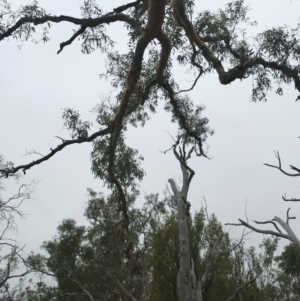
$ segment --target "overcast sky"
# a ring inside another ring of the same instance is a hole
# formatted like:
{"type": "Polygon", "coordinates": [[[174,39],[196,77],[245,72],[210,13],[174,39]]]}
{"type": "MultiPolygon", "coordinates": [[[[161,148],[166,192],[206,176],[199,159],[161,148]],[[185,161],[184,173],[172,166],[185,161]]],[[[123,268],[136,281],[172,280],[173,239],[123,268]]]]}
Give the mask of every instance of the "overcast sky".
{"type": "MultiPolygon", "coordinates": [[[[200,80],[191,95],[196,105],[203,103],[206,107],[204,114],[210,121],[210,126],[217,132],[208,140],[210,161],[204,158],[194,158],[190,163],[196,174],[193,180],[189,196],[193,211],[201,207],[201,197],[205,194],[209,213],[214,213],[222,223],[236,222],[238,218],[245,218],[245,204],[249,220],[270,220],[276,215],[285,218],[287,208],[291,207],[291,214],[300,218],[300,203],[283,203],[281,197],[285,192],[290,197],[300,197],[299,178],[288,178],[275,169],[265,167],[263,163],[277,164],[273,150],[280,152],[284,168],[288,170],[289,164],[300,167],[300,128],[300,103],[295,103],[297,93],[293,85],[284,87],[284,95],[280,97],[274,93],[269,93],[267,103],[250,103],[252,80],[237,81],[228,86],[221,86],[215,73],[200,80]]],[[[84,119],[92,120],[95,116],[90,112],[104,96],[112,92],[109,80],[99,79],[99,74],[105,72],[105,55],[97,51],[90,55],[82,55],[78,41],[67,47],[58,55],[59,44],[71,36],[73,27],[67,24],[53,25],[50,35],[51,40],[48,44],[23,43],[21,50],[17,47],[21,43],[12,39],[0,42],[0,154],[17,165],[27,163],[36,158],[23,155],[33,149],[45,155],[60,142],[55,136],[69,138],[68,133],[63,129],[62,108],[70,107],[79,111],[84,119]]],[[[28,183],[33,179],[39,181],[33,198],[21,207],[27,218],[18,221],[19,230],[17,237],[20,244],[26,244],[26,252],[38,250],[43,241],[51,239],[56,233],[56,228],[64,218],[75,218],[80,225],[86,222],[83,213],[87,198],[86,188],[90,187],[97,191],[108,192],[100,180],[94,180],[90,170],[90,154],[92,146],[87,144],[69,146],[48,161],[29,170],[19,183],[28,183]]],[[[170,116],[162,110],[163,103],[157,113],[143,129],[129,129],[127,141],[129,145],[138,149],[145,159],[143,166],[147,174],[141,185],[140,205],[145,194],[155,192],[162,193],[169,177],[173,177],[180,182],[180,167],[171,152],[166,155],[160,153],[170,147],[172,140],[167,132],[176,135],[177,127],[170,123],[170,116]]],[[[298,23],[300,4],[298,0],[282,0],[264,1],[251,1],[251,18],[258,21],[257,31],[287,24],[294,26],[298,23]]],[[[79,16],[79,1],[41,0],[40,4],[51,14],[79,16]]],[[[127,36],[122,24],[112,24],[107,27],[107,31],[116,42],[116,49],[126,49],[127,36]]],[[[196,10],[223,8],[224,1],[206,0],[197,5],[196,10]]],[[[189,88],[191,76],[176,68],[175,75],[181,88],[189,88]]],[[[99,0],[100,5],[106,12],[127,1],[123,0],[103,1],[99,0]]],[[[10,196],[17,187],[11,180],[5,182],[6,188],[4,196],[10,196]]],[[[263,237],[254,233],[249,236],[251,244],[257,245],[263,237]]],[[[238,237],[240,228],[227,227],[233,237],[238,237]]],[[[290,222],[296,233],[300,235],[299,221],[290,222]]],[[[13,0],[14,8],[29,1],[13,0]]]]}

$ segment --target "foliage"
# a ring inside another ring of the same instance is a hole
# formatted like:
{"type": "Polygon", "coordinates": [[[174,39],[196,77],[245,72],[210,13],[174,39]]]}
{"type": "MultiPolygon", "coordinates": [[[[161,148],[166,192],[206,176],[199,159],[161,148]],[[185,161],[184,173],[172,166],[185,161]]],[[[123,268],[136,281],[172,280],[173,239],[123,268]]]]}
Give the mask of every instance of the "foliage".
{"type": "MultiPolygon", "coordinates": [[[[0,158],[0,177],[14,176],[49,159],[64,148],[73,144],[92,142],[92,172],[112,191],[108,198],[89,189],[90,198],[85,212],[90,226],[78,226],[74,220],[66,219],[59,226],[57,236],[42,245],[47,255],[31,254],[26,261],[27,269],[25,274],[32,271],[55,278],[58,287],[52,287],[41,281],[24,289],[28,300],[117,300],[177,300],[180,292],[178,284],[181,280],[189,285],[188,300],[197,291],[206,300],[219,300],[223,298],[246,300],[297,300],[299,294],[298,249],[289,247],[275,259],[277,240],[265,239],[260,247],[264,252],[257,254],[255,248],[246,249],[242,241],[236,242],[229,238],[215,216],[206,216],[203,210],[187,218],[181,214],[191,204],[185,199],[194,171],[186,164],[192,153],[206,157],[205,142],[213,132],[208,125],[208,119],[202,115],[204,106],[193,101],[187,93],[195,87],[199,79],[207,74],[216,72],[221,84],[227,85],[238,79],[242,81],[251,76],[253,84],[251,99],[255,101],[266,101],[267,93],[276,85],[278,94],[283,95],[283,85],[293,83],[300,93],[300,62],[299,25],[295,28],[282,27],[265,30],[254,37],[249,37],[245,27],[257,25],[248,16],[249,7],[241,0],[232,1],[216,12],[202,11],[196,15],[193,0],[183,1],[184,6],[171,8],[164,1],[154,0],[138,0],[115,8],[110,12],[104,12],[95,0],[82,0],[80,18],[65,15],[53,16],[40,7],[37,0],[14,11],[7,0],[0,0],[0,41],[10,37],[23,41],[32,40],[38,43],[36,29],[40,28],[41,42],[48,42],[51,24],[66,22],[73,24],[75,28],[72,36],[60,45],[59,53],[79,38],[83,54],[89,54],[98,49],[107,55],[105,76],[115,91],[114,100],[100,103],[95,109],[97,131],[91,134],[92,122],[81,120],[79,112],[69,108],[63,111],[64,124],[71,134],[71,140],[61,139],[61,143],[48,154],[28,164],[16,166],[11,162],[5,162],[0,158]],[[178,138],[172,148],[183,172],[183,188],[179,191],[174,182],[172,189],[176,199],[160,201],[157,195],[149,195],[141,209],[134,205],[139,192],[139,184],[145,174],[141,164],[143,158],[138,151],[126,145],[126,133],[130,126],[144,126],[163,100],[165,111],[169,112],[171,121],[178,123],[178,138]],[[112,22],[123,22],[127,28],[128,46],[122,53],[114,48],[116,42],[105,31],[106,26],[112,22]],[[173,73],[177,63],[187,71],[197,74],[190,89],[181,90],[173,73]],[[167,202],[173,205],[171,209],[166,207],[167,202]],[[175,218],[176,210],[180,213],[175,218]]],[[[4,242],[12,250],[3,257],[7,264],[0,272],[2,287],[17,267],[19,259],[18,248],[4,242]]],[[[4,212],[0,217],[7,225],[3,232],[12,225],[11,212],[16,213],[18,207],[7,207],[7,202],[1,202],[4,212]]],[[[10,291],[6,285],[4,295],[10,291]]]]}
{"type": "MultiPolygon", "coordinates": [[[[133,292],[137,300],[177,300],[176,279],[180,263],[179,252],[179,241],[177,220],[174,210],[166,210],[165,201],[158,201],[158,195],[147,196],[144,207],[138,211],[134,206],[134,197],[130,206],[130,215],[133,222],[130,226],[130,239],[133,245],[132,260],[128,260],[125,256],[128,238],[120,226],[122,218],[116,207],[112,196],[106,198],[89,189],[90,198],[85,211],[85,215],[90,223],[88,227],[78,226],[74,220],[64,220],[57,228],[57,234],[54,240],[43,243],[43,248],[47,254],[46,258],[37,254],[32,254],[28,260],[33,269],[46,271],[52,274],[57,282],[57,287],[51,287],[42,282],[37,284],[35,289],[27,289],[28,300],[50,300],[50,295],[56,300],[88,300],[87,295],[83,292],[82,287],[92,294],[95,299],[115,300],[118,295],[123,293],[115,282],[119,281],[125,285],[128,291],[133,292]],[[34,299],[38,293],[45,297],[38,299],[34,299]]],[[[258,278],[257,283],[251,284],[246,291],[240,294],[241,300],[251,301],[256,300],[260,301],[271,300],[282,295],[279,287],[285,284],[283,260],[287,256],[285,251],[275,260],[274,253],[277,247],[277,240],[266,239],[260,246],[261,254],[252,247],[247,249],[242,240],[237,241],[230,239],[214,215],[207,217],[202,209],[189,218],[189,232],[191,244],[191,254],[195,261],[195,269],[197,276],[201,278],[204,274],[212,256],[214,256],[213,264],[203,287],[203,300],[214,300],[227,299],[237,287],[247,279],[255,274],[258,278]],[[223,237],[217,247],[215,255],[212,252],[214,244],[219,237],[223,237]],[[275,266],[280,260],[278,272],[275,266]]],[[[295,297],[300,295],[294,292],[295,297]]]]}

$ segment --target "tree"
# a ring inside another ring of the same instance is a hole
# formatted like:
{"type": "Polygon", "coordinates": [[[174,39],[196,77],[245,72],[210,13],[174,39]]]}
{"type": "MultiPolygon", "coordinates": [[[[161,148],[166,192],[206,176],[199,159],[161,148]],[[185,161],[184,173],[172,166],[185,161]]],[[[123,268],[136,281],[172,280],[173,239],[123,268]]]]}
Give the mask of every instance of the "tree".
{"type": "Polygon", "coordinates": [[[69,22],[77,26],[70,39],[60,44],[59,53],[77,38],[82,39],[82,53],[90,53],[98,48],[108,54],[107,74],[112,80],[112,86],[119,90],[113,103],[101,103],[98,107],[97,123],[99,127],[95,133],[89,133],[90,123],[82,120],[78,112],[67,108],[63,115],[66,127],[70,130],[71,139],[61,139],[61,143],[39,159],[23,165],[10,164],[0,170],[2,177],[9,177],[21,171],[25,173],[31,168],[46,161],[68,146],[93,141],[92,168],[94,175],[100,178],[112,191],[113,199],[122,214],[121,231],[127,260],[131,260],[134,242],[137,238],[132,234],[129,208],[132,194],[139,192],[137,182],[143,178],[144,174],[140,164],[142,158],[138,152],[125,144],[127,125],[142,126],[155,111],[160,100],[166,99],[165,109],[172,113],[172,121],[177,122],[179,127],[178,141],[182,140],[184,145],[177,153],[178,142],[173,148],[182,168],[184,182],[180,191],[173,180],[169,180],[178,208],[178,219],[180,250],[180,266],[177,282],[177,293],[180,301],[201,298],[201,280],[197,279],[197,285],[187,278],[191,271],[191,258],[188,234],[187,214],[189,205],[187,198],[188,188],[193,175],[192,169],[185,162],[193,152],[198,156],[208,157],[205,148],[206,139],[214,132],[208,127],[208,119],[202,116],[203,106],[194,106],[192,101],[179,86],[173,78],[172,67],[175,61],[198,73],[191,89],[196,85],[199,78],[206,74],[216,72],[221,84],[227,85],[237,79],[244,80],[251,75],[254,83],[252,93],[253,101],[266,99],[266,95],[272,86],[272,81],[278,86],[277,93],[282,94],[282,84],[294,83],[296,90],[300,92],[299,71],[299,48],[298,36],[299,28],[291,29],[283,27],[267,30],[250,40],[246,37],[246,33],[238,31],[240,23],[245,23],[250,26],[254,25],[247,17],[248,9],[242,0],[231,2],[224,9],[214,13],[205,11],[195,16],[193,9],[194,0],[181,1],[179,5],[171,7],[166,6],[164,1],[156,0],[143,1],[139,0],[117,7],[110,12],[104,13],[95,0],[85,0],[81,7],[82,17],[78,18],[70,16],[53,16],[41,8],[36,1],[13,12],[7,0],[1,0],[0,41],[10,37],[25,40],[33,37],[37,26],[42,29],[42,42],[49,41],[49,29],[53,23],[69,22]],[[129,41],[127,53],[121,54],[111,49],[114,42],[105,32],[105,25],[113,22],[124,22],[128,28],[129,41]],[[185,146],[192,147],[186,153],[185,146]]]}
{"type": "MultiPolygon", "coordinates": [[[[299,300],[299,285],[300,277],[299,279],[300,245],[300,241],[299,239],[292,229],[289,223],[291,219],[296,219],[296,217],[291,217],[289,214],[291,208],[287,208],[286,221],[276,215],[272,220],[262,221],[253,221],[257,224],[272,224],[277,231],[260,229],[253,226],[243,220],[239,219],[240,224],[232,224],[238,226],[244,226],[254,231],[259,233],[271,235],[276,238],[273,241],[269,239],[263,241],[266,252],[266,256],[263,261],[265,270],[268,271],[268,280],[266,284],[265,297],[268,300],[299,300]],[[292,243],[285,247],[281,255],[274,258],[274,253],[277,247],[278,238],[283,238],[288,240],[292,243]],[[276,260],[276,269],[272,266],[276,260]],[[286,233],[281,232],[281,228],[286,232],[286,233]]],[[[277,169],[287,176],[292,177],[300,176],[300,169],[292,165],[289,167],[297,173],[288,173],[283,169],[279,153],[278,151],[275,155],[278,161],[278,166],[270,164],[265,164],[266,166],[277,169]]],[[[283,194],[282,199],[286,202],[299,202],[300,199],[296,198],[288,198],[283,194]]]]}
{"type": "Polygon", "coordinates": [[[281,255],[276,258],[277,263],[281,273],[278,273],[278,281],[281,285],[280,286],[280,291],[282,294],[282,299],[293,300],[299,300],[300,291],[299,288],[300,275],[299,273],[300,253],[299,246],[296,245],[292,243],[285,247],[285,248],[281,255]]]}
{"type": "MultiPolygon", "coordinates": [[[[158,200],[158,195],[147,195],[144,207],[140,209],[134,208],[135,196],[131,196],[131,200],[128,206],[128,215],[130,216],[129,235],[125,235],[122,227],[123,219],[113,195],[106,197],[89,189],[90,198],[85,211],[85,215],[90,223],[89,227],[79,226],[71,219],[66,219],[59,226],[57,235],[52,241],[48,241],[43,244],[43,248],[46,252],[47,256],[36,254],[31,254],[27,261],[31,268],[37,272],[53,277],[57,283],[57,298],[65,300],[114,300],[120,296],[134,298],[131,293],[133,290],[136,300],[148,300],[151,273],[148,260],[150,245],[150,239],[155,227],[159,224],[162,217],[165,213],[165,206],[163,202],[158,200]]],[[[54,290],[50,286],[47,290],[54,290]]]]}
{"type": "MultiPolygon", "coordinates": [[[[25,200],[29,199],[33,189],[34,183],[29,184],[22,184],[18,189],[17,193],[6,199],[0,195],[0,223],[1,227],[0,238],[0,292],[2,295],[1,300],[14,300],[14,298],[22,298],[23,282],[23,277],[33,272],[26,264],[25,258],[22,253],[23,249],[17,242],[9,236],[10,231],[16,230],[17,228],[15,221],[16,216],[24,217],[20,207],[25,200]],[[17,284],[15,280],[20,280],[17,284]]],[[[2,155],[0,158],[0,163],[2,166],[3,160],[2,155]]],[[[0,183],[0,191],[4,189],[4,188],[0,183]]]]}
{"type": "MultiPolygon", "coordinates": [[[[254,75],[253,100],[265,100],[267,91],[271,88],[271,77],[278,84],[294,82],[296,90],[300,90],[298,77],[299,45],[297,38],[298,29],[292,30],[285,28],[274,29],[263,32],[256,37],[251,46],[244,35],[240,36],[237,31],[237,26],[241,23],[253,25],[247,17],[248,9],[241,0],[229,3],[226,8],[215,13],[207,12],[200,13],[192,24],[187,15],[193,13],[193,1],[182,2],[182,6],[173,10],[165,7],[164,1],[137,1],[115,8],[112,12],[104,13],[94,0],[85,1],[81,8],[83,18],[75,18],[68,16],[51,16],[38,6],[36,1],[13,12],[7,0],[2,0],[1,29],[0,41],[10,37],[26,40],[34,36],[35,27],[42,26],[42,42],[48,42],[49,27],[54,23],[68,22],[80,27],[69,40],[61,44],[58,53],[78,38],[82,39],[82,53],[90,53],[98,48],[108,54],[107,75],[111,77],[113,86],[121,90],[116,99],[116,104],[100,104],[97,120],[101,129],[89,136],[88,131],[90,124],[81,120],[78,112],[66,110],[64,114],[65,124],[72,133],[72,140],[65,140],[48,154],[40,159],[21,166],[10,166],[1,170],[2,175],[7,177],[21,171],[25,172],[32,167],[49,159],[59,151],[72,144],[95,141],[100,137],[110,137],[103,143],[101,151],[108,154],[108,163],[101,176],[113,184],[124,201],[124,192],[114,170],[117,147],[122,147],[122,135],[126,130],[126,123],[136,125],[145,123],[150,111],[154,112],[159,99],[163,97],[168,100],[165,109],[172,112],[173,121],[177,121],[181,130],[194,140],[198,155],[205,155],[203,144],[208,135],[212,133],[207,126],[207,119],[200,117],[202,107],[194,108],[187,96],[179,96],[182,92],[172,78],[171,67],[171,49],[175,51],[178,62],[200,72],[200,75],[214,71],[218,73],[220,83],[225,85],[237,79],[242,79],[254,75]],[[122,55],[109,49],[113,42],[104,32],[104,26],[111,22],[123,22],[128,25],[130,42],[128,54],[122,55]],[[146,64],[141,63],[147,46],[149,50],[149,58],[146,64]],[[161,53],[159,53],[157,45],[150,42],[156,39],[161,43],[161,53]],[[279,51],[286,48],[286,52],[279,51]]],[[[280,94],[283,88],[279,87],[278,93],[280,94]]]]}
{"type": "MultiPolygon", "coordinates": [[[[294,244],[299,247],[300,245],[300,240],[294,232],[291,227],[289,223],[291,219],[296,219],[296,217],[291,217],[289,214],[291,208],[288,208],[286,215],[286,221],[276,215],[272,220],[262,221],[253,221],[257,224],[272,224],[277,231],[269,230],[259,229],[253,226],[241,219],[239,219],[240,223],[238,224],[232,224],[228,223],[229,225],[240,226],[244,226],[258,233],[266,234],[286,239],[290,241],[294,244]],[[280,229],[280,226],[285,232],[287,233],[283,233],[280,229]]],[[[292,174],[287,172],[282,169],[280,156],[278,151],[275,155],[278,160],[278,166],[273,165],[269,164],[264,164],[267,166],[278,169],[284,174],[291,177],[295,177],[300,176],[300,169],[290,164],[291,169],[297,172],[292,174]]],[[[288,199],[285,194],[282,199],[287,202],[299,202],[300,199],[294,198],[288,199]]]]}
{"type": "MultiPolygon", "coordinates": [[[[186,187],[190,168],[187,164],[188,159],[180,155],[181,151],[186,152],[185,143],[180,149],[178,140],[173,147],[173,151],[181,164],[184,177],[184,189],[178,190],[175,196],[162,201],[158,201],[158,195],[151,195],[146,197],[146,201],[143,208],[138,209],[133,206],[136,197],[132,196],[128,205],[128,215],[131,221],[128,233],[124,234],[122,227],[123,220],[116,204],[115,195],[111,195],[106,199],[89,189],[90,197],[85,213],[90,225],[89,227],[77,226],[74,220],[64,220],[58,228],[58,234],[55,239],[44,243],[43,248],[46,252],[47,256],[36,255],[32,254],[27,261],[32,269],[54,277],[58,285],[57,297],[66,300],[113,300],[117,297],[127,300],[181,300],[187,296],[180,296],[178,287],[187,294],[192,294],[189,298],[199,300],[205,299],[216,300],[220,298],[231,300],[249,286],[251,292],[259,289],[254,282],[262,270],[250,268],[250,252],[244,250],[243,239],[237,242],[231,241],[214,215],[206,218],[203,210],[191,217],[189,211],[189,203],[181,198],[184,203],[178,206],[178,195],[183,191],[189,191],[186,187]],[[188,233],[184,240],[184,231],[188,233]],[[245,262],[249,262],[247,267],[245,262]]],[[[173,183],[172,187],[177,189],[174,180],[169,180],[173,183]]],[[[187,152],[190,156],[193,148],[187,152]]],[[[54,289],[50,287],[46,291],[54,289]]]]}

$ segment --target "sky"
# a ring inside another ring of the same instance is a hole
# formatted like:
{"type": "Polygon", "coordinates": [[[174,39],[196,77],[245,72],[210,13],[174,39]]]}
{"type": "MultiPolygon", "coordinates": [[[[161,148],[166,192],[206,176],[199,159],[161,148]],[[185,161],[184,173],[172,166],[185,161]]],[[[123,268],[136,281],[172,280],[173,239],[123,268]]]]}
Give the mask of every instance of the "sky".
{"type": "MultiPolygon", "coordinates": [[[[222,223],[237,222],[238,218],[245,219],[245,210],[249,220],[271,220],[275,215],[285,219],[287,209],[291,206],[291,214],[300,219],[300,203],[284,203],[281,197],[286,192],[288,197],[300,197],[299,178],[286,177],[277,170],[266,167],[263,163],[278,164],[273,151],[280,151],[283,166],[287,171],[290,164],[300,167],[300,135],[299,124],[300,103],[295,101],[298,94],[293,85],[284,86],[284,95],[280,97],[274,93],[269,93],[267,102],[254,103],[250,101],[252,83],[251,78],[242,82],[237,81],[227,86],[221,86],[215,73],[201,79],[190,95],[196,104],[205,104],[204,115],[209,119],[211,128],[215,130],[214,136],[208,139],[210,160],[203,158],[193,158],[190,163],[196,174],[192,182],[189,195],[192,211],[201,209],[202,197],[206,198],[209,214],[214,213],[222,223]]],[[[12,39],[1,41],[0,49],[0,154],[17,165],[26,163],[38,157],[24,155],[31,150],[46,154],[61,141],[54,136],[69,138],[68,132],[63,128],[62,109],[68,107],[78,110],[84,120],[92,120],[95,116],[91,111],[104,97],[114,92],[110,85],[110,80],[100,79],[98,75],[105,72],[105,54],[97,51],[90,55],[82,55],[78,41],[67,47],[58,55],[59,44],[71,37],[73,27],[67,24],[53,25],[50,33],[51,41],[45,44],[25,42],[18,48],[21,43],[12,39]]],[[[58,224],[65,218],[74,218],[81,224],[87,224],[83,214],[87,199],[87,187],[109,194],[102,182],[91,174],[90,153],[93,145],[84,144],[68,147],[48,161],[33,168],[17,183],[11,180],[4,181],[5,189],[3,196],[10,197],[21,183],[30,183],[34,178],[38,183],[32,198],[21,206],[26,218],[17,220],[18,231],[13,233],[19,243],[25,246],[24,252],[39,252],[39,245],[55,236],[58,224]]],[[[147,175],[140,185],[141,191],[138,206],[142,204],[144,195],[151,193],[163,193],[169,178],[174,178],[180,184],[180,168],[172,153],[162,154],[173,144],[169,134],[176,136],[177,127],[170,122],[170,115],[164,112],[162,102],[157,113],[144,128],[131,128],[127,135],[128,145],[137,149],[144,157],[143,167],[147,175]]],[[[286,24],[295,26],[299,19],[300,2],[296,0],[273,0],[271,6],[266,2],[256,0],[251,2],[250,17],[259,24],[255,30],[259,31],[286,24]]],[[[40,0],[39,4],[54,15],[67,15],[80,16],[78,1],[40,0]]],[[[116,42],[115,49],[126,49],[127,36],[122,24],[112,24],[107,27],[107,32],[116,42]]],[[[192,77],[179,67],[173,72],[181,89],[190,88],[192,77]]],[[[196,6],[196,11],[224,7],[224,1],[205,0],[196,6]]],[[[126,1],[99,1],[100,5],[106,12],[126,1]]],[[[248,236],[248,244],[258,245],[264,236],[253,233],[248,236]]],[[[242,227],[225,226],[232,236],[238,239],[242,227]]],[[[297,219],[290,223],[299,238],[300,232],[297,219]]],[[[27,1],[13,0],[13,8],[29,3],[27,1]]],[[[288,241],[282,241],[281,246],[286,245],[288,241]]]]}

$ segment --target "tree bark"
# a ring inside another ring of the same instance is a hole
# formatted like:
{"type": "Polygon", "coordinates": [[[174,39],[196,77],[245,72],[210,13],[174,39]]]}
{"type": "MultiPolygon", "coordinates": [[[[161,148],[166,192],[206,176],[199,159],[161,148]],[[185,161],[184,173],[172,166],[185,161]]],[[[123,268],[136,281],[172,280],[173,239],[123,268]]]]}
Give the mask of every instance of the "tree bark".
{"type": "MultiPolygon", "coordinates": [[[[167,181],[169,181],[177,203],[177,216],[179,232],[180,256],[180,266],[179,271],[177,277],[177,285],[178,301],[193,301],[193,296],[190,278],[190,251],[188,230],[186,204],[182,192],[177,189],[175,182],[172,178],[167,181]]],[[[183,182],[183,187],[185,184],[183,182]]]]}

